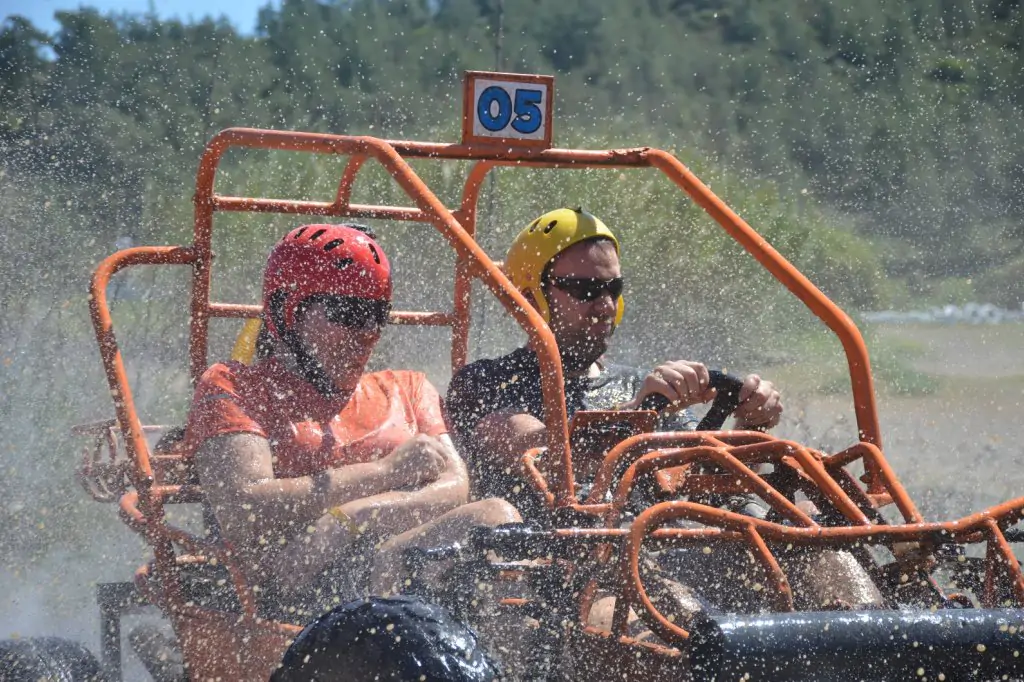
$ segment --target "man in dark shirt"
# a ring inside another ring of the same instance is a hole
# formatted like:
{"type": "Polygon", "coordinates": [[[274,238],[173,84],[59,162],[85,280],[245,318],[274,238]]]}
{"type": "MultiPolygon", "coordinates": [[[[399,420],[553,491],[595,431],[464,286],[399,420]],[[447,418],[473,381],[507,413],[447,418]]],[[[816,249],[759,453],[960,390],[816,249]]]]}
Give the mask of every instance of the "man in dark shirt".
{"type": "MultiPolygon", "coordinates": [[[[564,372],[566,407],[570,417],[577,411],[591,409],[637,409],[645,397],[656,392],[670,399],[671,407],[658,423],[661,430],[693,430],[697,423],[686,407],[714,399],[707,368],[701,363],[679,360],[662,363],[650,373],[603,363],[601,358],[623,313],[623,287],[617,238],[600,220],[581,209],[558,209],[542,216],[523,229],[509,250],[505,265],[509,277],[548,322],[557,342],[564,372]]],[[[499,358],[470,363],[454,376],[447,393],[447,411],[455,442],[467,460],[475,496],[499,496],[513,502],[528,519],[536,500],[522,489],[528,485],[520,476],[519,460],[526,450],[546,444],[539,366],[535,353],[525,346],[499,358]]],[[[782,411],[779,393],[771,383],[749,374],[740,393],[740,405],[734,413],[737,428],[768,428],[777,424],[782,411]]]]}

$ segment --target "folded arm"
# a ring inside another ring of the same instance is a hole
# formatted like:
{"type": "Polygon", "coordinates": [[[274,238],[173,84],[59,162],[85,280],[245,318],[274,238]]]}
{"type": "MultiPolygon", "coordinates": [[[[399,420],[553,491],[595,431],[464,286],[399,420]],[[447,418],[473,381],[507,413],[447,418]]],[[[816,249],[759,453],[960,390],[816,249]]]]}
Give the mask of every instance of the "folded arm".
{"type": "Polygon", "coordinates": [[[393,490],[355,500],[341,506],[341,510],[356,524],[360,531],[370,530],[381,537],[393,536],[430,521],[468,501],[469,478],[465,464],[455,450],[449,437],[444,434],[438,438],[443,447],[445,460],[444,472],[434,481],[422,487],[412,490],[393,490]]]}
{"type": "Polygon", "coordinates": [[[196,453],[196,468],[202,485],[226,539],[240,547],[250,546],[257,541],[269,542],[290,529],[300,528],[321,516],[327,509],[387,491],[393,486],[386,466],[381,461],[350,465],[325,471],[314,475],[292,478],[275,478],[273,470],[273,456],[269,442],[263,437],[247,433],[219,436],[206,440],[196,453]]]}

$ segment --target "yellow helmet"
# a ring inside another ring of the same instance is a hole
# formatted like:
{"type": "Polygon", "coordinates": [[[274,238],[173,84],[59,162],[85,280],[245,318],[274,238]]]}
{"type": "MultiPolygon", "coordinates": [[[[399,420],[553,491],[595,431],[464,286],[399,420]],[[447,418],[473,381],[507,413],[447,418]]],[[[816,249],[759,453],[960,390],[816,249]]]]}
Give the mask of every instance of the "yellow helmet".
{"type": "MultiPolygon", "coordinates": [[[[601,238],[609,239],[619,253],[619,244],[614,234],[601,220],[580,208],[575,209],[561,208],[544,214],[532,222],[520,232],[510,247],[505,260],[505,270],[513,285],[525,293],[532,295],[543,318],[550,323],[550,309],[542,288],[542,278],[546,267],[556,256],[573,245],[587,240],[601,238]]],[[[620,324],[624,310],[624,300],[620,294],[616,303],[617,307],[615,325],[620,324]]]]}

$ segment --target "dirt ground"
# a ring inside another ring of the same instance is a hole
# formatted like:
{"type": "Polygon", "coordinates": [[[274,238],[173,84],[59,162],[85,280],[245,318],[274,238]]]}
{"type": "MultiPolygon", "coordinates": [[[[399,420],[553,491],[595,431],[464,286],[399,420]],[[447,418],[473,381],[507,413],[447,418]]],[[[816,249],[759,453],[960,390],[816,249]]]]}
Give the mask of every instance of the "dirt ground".
{"type": "MultiPolygon", "coordinates": [[[[927,396],[878,395],[884,453],[928,520],[958,517],[1011,498],[1024,496],[1024,324],[996,325],[893,325],[876,329],[877,339],[897,345],[917,356],[909,360],[913,368],[938,379],[938,389],[927,396]]],[[[815,396],[799,407],[804,422],[798,427],[790,423],[789,431],[817,438],[832,431],[852,431],[850,400],[847,396],[815,396]]],[[[843,441],[825,436],[823,440],[841,446],[843,441]]]]}

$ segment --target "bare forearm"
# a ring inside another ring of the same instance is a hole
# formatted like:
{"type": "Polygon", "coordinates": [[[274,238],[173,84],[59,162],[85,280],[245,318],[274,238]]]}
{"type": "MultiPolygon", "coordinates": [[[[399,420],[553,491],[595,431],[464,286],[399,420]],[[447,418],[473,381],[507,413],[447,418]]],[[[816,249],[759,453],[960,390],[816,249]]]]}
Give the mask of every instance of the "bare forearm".
{"type": "Polygon", "coordinates": [[[474,448],[491,458],[490,464],[503,470],[518,472],[522,456],[526,451],[545,445],[547,436],[545,423],[528,414],[514,414],[498,412],[487,416],[478,424],[474,432],[475,443],[474,448]]]}
{"type": "Polygon", "coordinates": [[[352,500],[377,494],[388,489],[381,467],[377,461],[329,469],[313,475],[294,478],[275,478],[253,481],[239,490],[239,498],[253,507],[267,514],[280,513],[312,518],[320,515],[324,509],[344,504],[352,500]]]}
{"type": "Polygon", "coordinates": [[[226,538],[240,547],[276,546],[301,533],[315,533],[327,510],[353,504],[361,500],[373,500],[390,491],[395,491],[398,508],[424,514],[435,508],[449,509],[465,501],[468,482],[465,466],[445,436],[441,440],[416,437],[382,460],[333,468],[312,476],[281,478],[274,477],[273,456],[268,440],[252,434],[237,434],[209,439],[196,455],[199,476],[226,538]],[[407,486],[419,486],[428,481],[436,481],[423,489],[402,493],[407,486]]]}
{"type": "Polygon", "coordinates": [[[468,482],[456,472],[447,472],[440,479],[420,489],[412,491],[393,491],[354,501],[341,507],[356,523],[362,530],[371,530],[380,536],[393,536],[427,522],[467,502],[468,498],[468,482]]]}
{"type": "Polygon", "coordinates": [[[336,469],[329,469],[316,475],[293,478],[273,478],[250,481],[233,490],[230,494],[212,496],[215,511],[227,536],[249,541],[262,539],[268,542],[275,540],[275,535],[288,534],[313,522],[328,509],[365,497],[371,497],[387,490],[386,480],[378,463],[350,465],[336,469]]]}

